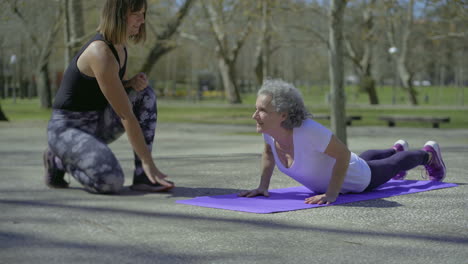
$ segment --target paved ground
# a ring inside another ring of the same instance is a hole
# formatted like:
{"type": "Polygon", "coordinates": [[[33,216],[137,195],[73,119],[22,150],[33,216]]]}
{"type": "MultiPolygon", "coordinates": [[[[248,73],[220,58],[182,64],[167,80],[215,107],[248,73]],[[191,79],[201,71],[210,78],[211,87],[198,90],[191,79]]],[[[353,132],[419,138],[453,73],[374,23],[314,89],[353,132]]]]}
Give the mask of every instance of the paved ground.
{"type": "MultiPolygon", "coordinates": [[[[468,130],[350,127],[348,131],[350,148],[357,153],[369,148],[389,147],[397,138],[406,138],[413,148],[418,148],[429,138],[440,142],[449,171],[446,181],[458,183],[459,187],[328,207],[273,214],[254,214],[175,204],[176,200],[205,195],[226,194],[257,186],[262,137],[242,133],[252,131],[254,127],[210,125],[164,124],[158,126],[154,154],[160,168],[172,177],[178,187],[168,194],[144,194],[125,190],[121,196],[92,195],[86,192],[72,179],[72,189],[54,190],[46,188],[42,182],[43,169],[41,154],[46,145],[45,123],[3,123],[0,128],[0,263],[249,263],[466,263],[468,243],[468,130]]],[[[126,185],[131,184],[132,155],[128,141],[123,137],[111,145],[126,171],[126,185]]],[[[276,171],[271,188],[294,186],[298,184],[276,171]]],[[[415,169],[409,173],[409,179],[419,179],[421,170],[415,169]]]]}

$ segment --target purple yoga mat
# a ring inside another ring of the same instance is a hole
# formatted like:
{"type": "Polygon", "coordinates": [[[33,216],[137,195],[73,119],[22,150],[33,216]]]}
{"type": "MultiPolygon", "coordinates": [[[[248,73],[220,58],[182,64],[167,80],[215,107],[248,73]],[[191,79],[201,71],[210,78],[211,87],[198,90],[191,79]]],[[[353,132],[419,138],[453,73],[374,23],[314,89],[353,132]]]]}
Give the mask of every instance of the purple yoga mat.
{"type": "MultiPolygon", "coordinates": [[[[269,191],[270,197],[266,197],[260,196],[251,198],[239,197],[235,194],[211,196],[204,196],[186,200],[179,200],[175,203],[230,210],[257,213],[269,213],[289,211],[313,208],[317,207],[330,206],[330,205],[310,205],[304,203],[304,199],[315,194],[303,186],[295,187],[277,189],[273,189],[269,191]]],[[[361,193],[340,195],[337,200],[332,205],[336,205],[354,202],[414,193],[457,186],[457,184],[431,181],[399,180],[392,180],[372,191],[361,193]]]]}

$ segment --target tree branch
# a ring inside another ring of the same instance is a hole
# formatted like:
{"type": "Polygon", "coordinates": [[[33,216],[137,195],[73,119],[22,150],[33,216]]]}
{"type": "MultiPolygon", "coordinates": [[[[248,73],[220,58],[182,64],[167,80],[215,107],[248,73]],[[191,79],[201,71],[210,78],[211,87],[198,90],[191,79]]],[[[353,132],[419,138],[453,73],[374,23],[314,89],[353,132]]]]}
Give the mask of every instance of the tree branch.
{"type": "Polygon", "coordinates": [[[312,34],[314,36],[323,44],[325,44],[327,47],[328,48],[330,47],[329,42],[328,40],[321,35],[320,34],[320,33],[314,30],[309,27],[296,25],[294,25],[291,27],[301,31],[312,34]]]}
{"type": "MultiPolygon", "coordinates": [[[[188,13],[192,4],[193,4],[195,0],[186,0],[171,20],[167,25],[162,33],[158,34],[156,34],[158,40],[166,40],[172,37],[179,27],[183,20],[183,19],[188,13]]],[[[155,32],[154,30],[153,28],[153,32],[155,32]]]]}
{"type": "Polygon", "coordinates": [[[229,57],[226,50],[225,51],[226,41],[226,37],[222,29],[221,28],[220,23],[217,12],[215,11],[213,6],[211,2],[209,1],[204,1],[206,2],[202,2],[205,10],[209,18],[210,23],[213,33],[214,33],[218,48],[217,50],[221,56],[225,57],[226,60],[229,60],[229,57]]]}
{"type": "Polygon", "coordinates": [[[25,19],[23,15],[16,5],[16,1],[13,2],[10,0],[5,1],[7,2],[10,7],[11,11],[18,17],[21,22],[23,26],[27,32],[31,40],[35,46],[39,46],[39,42],[28,26],[28,24],[25,19]]]}
{"type": "Polygon", "coordinates": [[[435,40],[439,39],[452,38],[463,38],[468,37],[468,32],[451,32],[451,33],[439,35],[437,35],[430,37],[430,39],[435,40]]]}
{"type": "Polygon", "coordinates": [[[241,32],[238,40],[232,50],[232,58],[230,59],[234,60],[236,59],[239,52],[239,51],[245,42],[248,36],[251,31],[252,27],[252,22],[250,18],[249,18],[246,26],[245,27],[244,31],[241,32]]]}

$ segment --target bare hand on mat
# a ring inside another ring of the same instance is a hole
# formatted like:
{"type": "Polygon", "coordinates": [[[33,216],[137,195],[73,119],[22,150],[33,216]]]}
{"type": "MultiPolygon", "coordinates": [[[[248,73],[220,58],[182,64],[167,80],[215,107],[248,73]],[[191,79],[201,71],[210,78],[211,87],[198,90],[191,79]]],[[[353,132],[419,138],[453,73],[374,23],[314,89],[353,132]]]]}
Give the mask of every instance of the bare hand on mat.
{"type": "Polygon", "coordinates": [[[305,199],[305,203],[308,204],[320,204],[318,205],[324,204],[328,204],[332,203],[336,201],[337,195],[335,196],[325,194],[321,194],[319,195],[312,196],[310,197],[305,199]]]}
{"type": "Polygon", "coordinates": [[[268,189],[264,189],[258,188],[257,189],[246,191],[244,191],[238,194],[239,197],[253,197],[262,195],[263,196],[269,197],[268,189]]]}

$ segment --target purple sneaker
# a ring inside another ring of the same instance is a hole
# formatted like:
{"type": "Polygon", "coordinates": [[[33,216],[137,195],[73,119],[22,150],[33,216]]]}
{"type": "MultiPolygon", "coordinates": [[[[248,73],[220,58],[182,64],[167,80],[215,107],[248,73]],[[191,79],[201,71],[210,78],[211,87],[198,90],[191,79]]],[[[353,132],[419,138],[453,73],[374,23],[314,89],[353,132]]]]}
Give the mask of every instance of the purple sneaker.
{"type": "MultiPolygon", "coordinates": [[[[397,141],[394,144],[392,148],[397,152],[406,151],[409,149],[409,145],[407,141],[401,139],[397,141]]],[[[405,171],[400,171],[399,173],[395,175],[392,179],[397,180],[404,180],[407,174],[407,172],[405,171]]]]}
{"type": "Polygon", "coordinates": [[[67,188],[69,187],[69,183],[64,180],[64,177],[65,171],[62,170],[58,168],[54,160],[55,156],[48,148],[44,151],[43,156],[43,158],[45,170],[45,174],[44,179],[46,185],[51,188],[67,188]]]}
{"type": "Polygon", "coordinates": [[[433,141],[429,141],[424,144],[423,150],[431,154],[431,158],[425,166],[428,176],[429,174],[429,179],[433,181],[441,181],[445,178],[446,172],[446,168],[444,163],[442,159],[440,148],[437,142],[433,141]]]}

